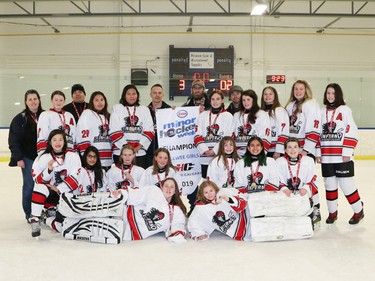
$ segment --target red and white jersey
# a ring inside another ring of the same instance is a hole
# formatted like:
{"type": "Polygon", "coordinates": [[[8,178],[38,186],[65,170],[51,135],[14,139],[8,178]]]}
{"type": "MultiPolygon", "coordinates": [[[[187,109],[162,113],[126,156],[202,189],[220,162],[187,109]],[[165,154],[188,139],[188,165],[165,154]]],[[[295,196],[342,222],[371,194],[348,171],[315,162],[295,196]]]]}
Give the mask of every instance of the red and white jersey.
{"type": "Polygon", "coordinates": [[[201,202],[197,201],[195,207],[188,220],[188,228],[191,238],[195,239],[200,236],[205,235],[209,236],[214,230],[216,230],[236,240],[249,240],[250,234],[248,225],[250,220],[245,211],[247,205],[246,200],[237,195],[237,190],[230,188],[221,189],[217,195],[217,199],[222,195],[225,195],[229,197],[229,202],[222,199],[218,199],[218,204],[209,203],[205,204],[201,202]]]}
{"type": "Polygon", "coordinates": [[[227,110],[222,110],[219,114],[214,114],[210,111],[205,111],[199,114],[197,120],[194,139],[194,143],[197,147],[199,152],[201,155],[200,160],[200,164],[208,165],[212,157],[209,157],[202,155],[206,150],[212,149],[217,155],[220,140],[225,136],[231,136],[233,132],[232,126],[232,122],[233,118],[232,114],[226,111],[227,110]]]}
{"type": "Polygon", "coordinates": [[[116,165],[111,167],[107,172],[108,190],[112,191],[120,189],[125,189],[131,187],[139,187],[144,172],[144,168],[134,165],[131,166],[127,169],[125,169],[120,166],[116,164],[116,165]],[[125,176],[130,173],[134,180],[134,184],[129,181],[125,176]]]}
{"type": "Polygon", "coordinates": [[[82,166],[79,170],[78,175],[78,179],[79,187],[72,193],[77,194],[83,194],[95,192],[105,192],[109,191],[107,187],[107,179],[106,174],[104,170],[102,171],[103,173],[102,184],[99,186],[95,184],[95,176],[94,171],[83,167],[82,166]]]}
{"type": "Polygon", "coordinates": [[[317,185],[317,179],[315,163],[313,159],[308,156],[304,156],[300,155],[299,159],[295,165],[288,166],[289,159],[287,159],[287,155],[283,156],[285,157],[281,157],[276,160],[277,169],[280,183],[280,190],[290,189],[292,191],[301,189],[302,188],[306,189],[310,197],[316,194],[318,190],[317,185]]]}
{"type": "Polygon", "coordinates": [[[235,160],[232,158],[227,158],[227,166],[224,165],[223,158],[221,157],[219,161],[218,156],[211,160],[208,166],[207,175],[207,179],[208,179],[214,182],[220,188],[226,188],[232,186],[233,188],[235,181],[234,173],[235,165],[235,160]]]}
{"type": "Polygon", "coordinates": [[[81,115],[77,124],[77,136],[76,140],[79,153],[83,155],[84,151],[90,146],[94,146],[98,149],[101,162],[102,166],[107,167],[111,166],[113,162],[112,157],[112,148],[111,141],[109,135],[109,121],[103,114],[99,114],[94,111],[90,109],[85,109],[81,115]]]}
{"type": "Polygon", "coordinates": [[[352,161],[354,158],[354,150],[358,142],[358,129],[353,119],[351,110],[347,105],[342,105],[335,109],[328,110],[326,107],[321,110],[322,132],[320,137],[321,155],[321,163],[343,163],[343,156],[350,156],[352,161]]]}
{"type": "Polygon", "coordinates": [[[144,156],[154,136],[154,130],[153,121],[149,109],[144,106],[130,106],[126,107],[121,104],[115,104],[113,108],[110,120],[109,129],[110,137],[112,142],[114,155],[119,155],[123,145],[128,144],[136,148],[140,143],[143,147],[138,151],[137,156],[144,156]]]}
{"type": "Polygon", "coordinates": [[[40,114],[37,125],[37,133],[38,131],[37,140],[37,152],[40,156],[45,150],[47,146],[48,140],[49,135],[52,130],[57,129],[63,130],[66,134],[67,140],[67,147],[69,151],[76,151],[76,123],[74,118],[72,114],[63,110],[59,113],[51,109],[49,111],[45,111],[40,114]]]}
{"type": "Polygon", "coordinates": [[[165,171],[161,173],[153,174],[153,166],[149,166],[144,172],[142,176],[142,178],[140,182],[140,187],[151,185],[154,185],[159,187],[161,186],[161,182],[167,178],[174,178],[176,181],[179,187],[180,192],[181,194],[182,188],[182,183],[179,171],[172,168],[170,168],[168,173],[167,175],[165,171]]]}
{"type": "Polygon", "coordinates": [[[125,222],[124,240],[140,240],[161,232],[165,233],[166,238],[178,235],[184,236],[186,232],[185,228],[186,218],[179,206],[169,204],[165,198],[160,188],[155,186],[145,186],[141,188],[130,188],[127,190],[128,194],[128,198],[126,203],[127,207],[125,222]]]}
{"type": "Polygon", "coordinates": [[[266,152],[270,149],[270,143],[271,139],[270,134],[271,127],[268,113],[260,109],[256,114],[255,124],[250,124],[247,122],[249,113],[237,112],[234,114],[232,127],[234,131],[233,136],[235,140],[236,145],[238,153],[242,158],[246,152],[248,140],[253,136],[257,136],[263,140],[263,144],[266,152]]]}
{"type": "Polygon", "coordinates": [[[273,158],[267,157],[266,166],[260,166],[258,161],[251,162],[251,167],[245,167],[244,159],[240,159],[236,164],[234,174],[235,179],[236,179],[234,187],[238,189],[240,193],[249,193],[265,191],[275,191],[279,190],[279,181],[276,166],[275,160],[273,158]]]}
{"type": "Polygon", "coordinates": [[[300,112],[295,115],[293,113],[297,106],[296,101],[288,104],[286,108],[289,118],[289,131],[290,133],[288,136],[298,138],[302,149],[313,155],[316,155],[316,148],[319,138],[321,131],[321,119],[320,106],[315,100],[311,99],[304,102],[302,106],[302,112],[300,112]]]}
{"type": "Polygon", "coordinates": [[[282,107],[277,107],[275,110],[274,115],[270,116],[270,126],[271,130],[270,135],[270,139],[271,143],[269,151],[272,152],[276,152],[282,154],[284,153],[284,145],[285,141],[289,138],[289,118],[288,114],[284,108],[282,107]]]}
{"type": "Polygon", "coordinates": [[[48,168],[48,164],[53,158],[51,154],[44,154],[37,158],[34,163],[32,167],[32,175],[35,183],[40,184],[50,184],[55,185],[59,189],[60,193],[67,192],[71,192],[77,189],[79,185],[78,179],[81,166],[81,162],[78,154],[71,152],[67,152],[64,158],[60,157],[54,158],[57,160],[51,173],[49,173],[48,168]]]}

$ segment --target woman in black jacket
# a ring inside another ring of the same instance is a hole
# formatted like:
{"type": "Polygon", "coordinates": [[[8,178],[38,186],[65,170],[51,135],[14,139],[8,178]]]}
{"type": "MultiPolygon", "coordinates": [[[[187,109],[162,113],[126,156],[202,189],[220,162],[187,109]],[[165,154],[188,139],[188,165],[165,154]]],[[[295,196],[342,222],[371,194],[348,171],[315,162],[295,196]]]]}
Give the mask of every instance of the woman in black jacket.
{"type": "Polygon", "coordinates": [[[34,182],[32,178],[32,166],[34,161],[37,156],[36,148],[37,136],[37,124],[39,116],[43,110],[42,109],[39,93],[35,90],[31,89],[26,92],[24,97],[25,109],[14,117],[10,125],[8,141],[10,152],[11,150],[11,157],[9,166],[13,167],[17,166],[21,168],[23,177],[22,198],[22,204],[26,219],[29,219],[31,212],[31,197],[34,185],[34,182]]]}

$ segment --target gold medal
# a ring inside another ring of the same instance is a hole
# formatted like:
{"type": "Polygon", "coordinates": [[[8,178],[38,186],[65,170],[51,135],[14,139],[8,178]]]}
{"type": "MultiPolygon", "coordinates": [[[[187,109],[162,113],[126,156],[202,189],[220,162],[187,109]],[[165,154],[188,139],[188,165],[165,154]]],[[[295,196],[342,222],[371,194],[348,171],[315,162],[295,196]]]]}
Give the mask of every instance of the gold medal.
{"type": "Polygon", "coordinates": [[[213,134],[210,134],[209,137],[209,139],[213,139],[213,134]]]}
{"type": "Polygon", "coordinates": [[[253,190],[257,188],[257,186],[255,182],[253,182],[250,187],[252,188],[250,189],[254,189],[253,190]]]}
{"type": "Polygon", "coordinates": [[[245,135],[242,136],[242,141],[245,142],[247,138],[247,136],[245,135]]]}
{"type": "Polygon", "coordinates": [[[134,131],[134,127],[130,127],[129,130],[132,134],[134,131]]]}

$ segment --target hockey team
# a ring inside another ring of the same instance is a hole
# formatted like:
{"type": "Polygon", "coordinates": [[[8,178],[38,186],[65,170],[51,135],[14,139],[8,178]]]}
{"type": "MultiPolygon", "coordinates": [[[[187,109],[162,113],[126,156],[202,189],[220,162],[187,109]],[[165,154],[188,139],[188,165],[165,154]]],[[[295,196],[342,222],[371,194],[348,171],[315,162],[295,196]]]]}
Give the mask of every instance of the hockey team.
{"type": "Polygon", "coordinates": [[[229,91],[231,103],[225,110],[223,91],[212,89],[206,92],[204,81],[195,79],[192,84],[192,95],[183,106],[199,106],[200,110],[195,127],[194,144],[199,151],[202,177],[201,183],[189,194],[184,194],[178,169],[173,165],[169,150],[158,145],[155,113],[158,109],[171,107],[163,101],[163,88],[159,83],[151,87],[151,102],[147,107],[140,105],[140,94],[135,85],[124,86],[119,104],[114,105],[110,115],[105,94],[99,91],[93,92],[88,103],[84,102],[86,94],[83,85],[75,84],[72,88],[72,103],[65,105],[65,94],[55,90],[51,96],[52,107],[46,111],[42,110],[39,93],[35,90],[25,92],[25,110],[14,118],[9,129],[10,165],[21,167],[23,175],[23,208],[34,238],[40,236],[42,223],[61,233],[65,238],[104,243],[117,243],[128,240],[141,240],[162,231],[169,242],[184,242],[189,237],[197,241],[208,240],[214,229],[236,240],[255,241],[268,241],[309,238],[321,220],[317,178],[315,163],[321,163],[329,215],[325,222],[332,225],[338,218],[338,187],[342,190],[354,213],[348,224],[357,224],[364,218],[363,203],[354,182],[354,152],[357,142],[357,128],[350,109],[345,103],[341,87],[335,83],[327,85],[324,95],[324,108],[320,109],[307,82],[301,79],[294,83],[285,108],[281,106],[276,89],[269,86],[263,89],[260,104],[256,93],[252,90],[243,91],[240,86],[233,86],[229,91]],[[190,206],[186,208],[183,201],[185,195],[190,206]]]}

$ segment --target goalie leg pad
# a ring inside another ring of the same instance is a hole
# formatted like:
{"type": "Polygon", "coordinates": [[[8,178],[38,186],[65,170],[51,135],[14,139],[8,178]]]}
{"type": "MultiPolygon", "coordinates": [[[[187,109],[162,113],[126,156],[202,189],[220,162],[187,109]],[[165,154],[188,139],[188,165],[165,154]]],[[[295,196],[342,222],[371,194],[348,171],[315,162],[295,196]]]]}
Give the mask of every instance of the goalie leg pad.
{"type": "Polygon", "coordinates": [[[251,217],[294,217],[305,216],[312,212],[310,201],[307,195],[301,196],[298,194],[292,194],[289,198],[282,191],[276,192],[272,192],[264,191],[266,192],[253,193],[249,195],[248,202],[249,209],[251,217]]]}
{"type": "Polygon", "coordinates": [[[59,207],[58,206],[59,211],[63,216],[71,218],[81,218],[104,217],[121,217],[123,214],[123,210],[125,201],[125,197],[122,193],[119,197],[111,197],[109,192],[97,192],[88,194],[74,195],[71,193],[62,193],[61,195],[59,207]]]}
{"type": "Polygon", "coordinates": [[[62,229],[62,234],[65,238],[75,240],[81,240],[98,243],[109,244],[119,244],[122,240],[123,231],[124,227],[122,220],[106,218],[91,218],[81,219],[65,218],[62,229]]]}
{"type": "Polygon", "coordinates": [[[304,239],[309,238],[313,236],[313,232],[312,225],[310,217],[266,217],[262,218],[251,218],[250,221],[251,234],[253,242],[259,242],[274,241],[289,240],[304,239]]]}

